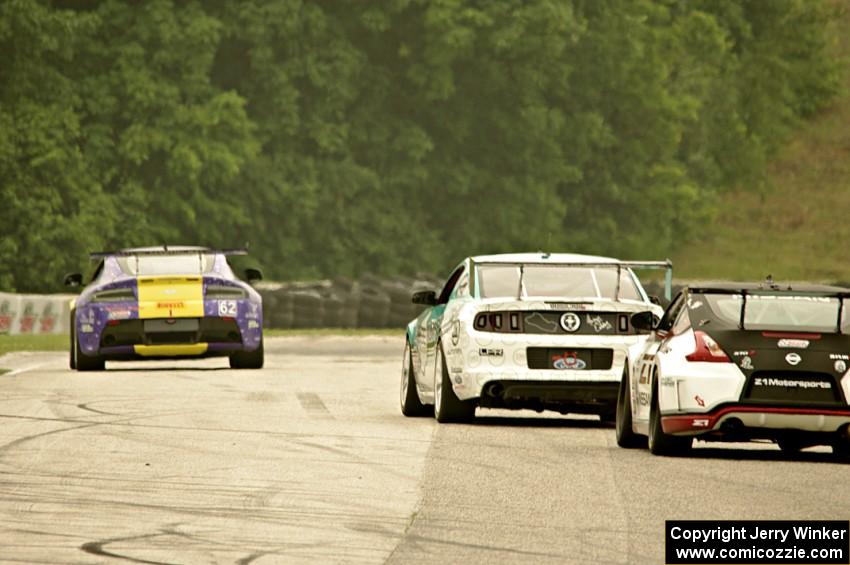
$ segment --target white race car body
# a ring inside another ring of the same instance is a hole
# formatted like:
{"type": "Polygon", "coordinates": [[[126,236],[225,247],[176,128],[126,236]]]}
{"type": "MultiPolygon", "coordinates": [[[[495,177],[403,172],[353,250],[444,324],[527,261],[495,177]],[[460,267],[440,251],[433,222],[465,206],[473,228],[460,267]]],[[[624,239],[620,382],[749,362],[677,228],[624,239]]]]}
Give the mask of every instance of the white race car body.
{"type": "Polygon", "coordinates": [[[442,363],[456,400],[484,407],[550,409],[562,412],[601,414],[612,418],[619,386],[630,348],[646,340],[646,334],[638,334],[630,325],[630,315],[639,312],[662,313],[662,309],[649,300],[630,266],[669,267],[669,263],[622,263],[609,258],[574,255],[517,254],[468,258],[456,269],[443,291],[442,300],[425,311],[407,327],[408,344],[418,400],[424,404],[435,404],[435,376],[442,375],[438,364],[442,363]],[[556,288],[547,288],[546,296],[530,296],[521,273],[515,296],[487,297],[488,268],[496,269],[500,277],[515,267],[532,277],[537,266],[564,267],[569,276],[581,277],[589,272],[593,277],[593,295],[568,293],[569,284],[564,284],[564,293],[558,293],[556,288]],[[605,270],[607,279],[616,280],[612,273],[617,272],[624,287],[605,296],[600,270],[605,270]],[[617,296],[627,285],[629,298],[617,296]]]}
{"type": "MultiPolygon", "coordinates": [[[[651,437],[656,419],[655,435],[683,438],[684,444],[674,439],[670,445],[687,446],[692,438],[714,441],[744,441],[766,438],[797,449],[810,445],[831,444],[847,435],[850,418],[850,370],[850,341],[845,330],[836,331],[846,290],[817,286],[794,293],[791,288],[750,288],[742,283],[687,289],[671,304],[661,321],[659,330],[648,340],[629,349],[630,370],[623,386],[628,390],[621,402],[628,402],[628,413],[618,407],[618,419],[630,424],[630,432],[651,437]],[[802,321],[807,314],[810,326],[758,327],[758,320],[744,320],[740,305],[743,295],[763,310],[761,317],[777,323],[778,306],[794,306],[788,318],[802,321]],[[737,307],[732,316],[725,318],[721,302],[737,307]],[[820,328],[810,325],[819,316],[820,328]]],[[[618,420],[618,440],[624,437],[618,420]]]]}

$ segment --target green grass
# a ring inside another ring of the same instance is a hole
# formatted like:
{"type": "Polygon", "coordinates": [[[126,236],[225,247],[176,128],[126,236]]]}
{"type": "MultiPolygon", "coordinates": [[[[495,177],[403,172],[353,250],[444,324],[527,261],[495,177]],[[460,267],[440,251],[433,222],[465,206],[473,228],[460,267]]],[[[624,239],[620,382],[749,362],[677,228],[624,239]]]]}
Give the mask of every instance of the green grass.
{"type": "Polygon", "coordinates": [[[60,334],[58,335],[30,335],[0,336],[0,355],[16,351],[66,351],[69,346],[69,336],[60,334]]]}
{"type": "Polygon", "coordinates": [[[270,337],[286,337],[309,336],[391,336],[395,337],[404,335],[404,328],[383,328],[379,329],[363,328],[316,328],[314,329],[264,329],[264,335],[270,337]]]}
{"type": "MultiPolygon", "coordinates": [[[[676,279],[704,279],[761,280],[770,273],[778,281],[850,282],[850,261],[846,250],[850,241],[850,127],[850,96],[845,95],[800,130],[769,166],[767,187],[762,191],[744,190],[723,195],[718,203],[719,212],[714,224],[700,227],[700,239],[684,246],[673,258],[676,279]]],[[[840,46],[845,55],[850,55],[850,39],[840,46]]]]}

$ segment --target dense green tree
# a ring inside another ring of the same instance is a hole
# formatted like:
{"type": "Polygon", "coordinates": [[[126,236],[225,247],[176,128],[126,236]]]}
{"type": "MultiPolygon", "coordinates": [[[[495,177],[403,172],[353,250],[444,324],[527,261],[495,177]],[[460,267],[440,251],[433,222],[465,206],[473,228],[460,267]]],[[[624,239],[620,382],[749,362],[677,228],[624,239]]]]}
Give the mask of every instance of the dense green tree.
{"type": "Polygon", "coordinates": [[[164,243],[247,244],[272,279],[445,270],[467,254],[542,249],[649,257],[668,253],[711,217],[716,194],[733,186],[758,189],[766,163],[801,120],[816,113],[839,92],[842,68],[833,48],[840,5],[828,0],[394,0],[351,2],[304,0],[218,2],[195,0],[8,0],[0,4],[0,218],[0,289],[52,291],[62,272],[76,270],[93,248],[164,243]]]}

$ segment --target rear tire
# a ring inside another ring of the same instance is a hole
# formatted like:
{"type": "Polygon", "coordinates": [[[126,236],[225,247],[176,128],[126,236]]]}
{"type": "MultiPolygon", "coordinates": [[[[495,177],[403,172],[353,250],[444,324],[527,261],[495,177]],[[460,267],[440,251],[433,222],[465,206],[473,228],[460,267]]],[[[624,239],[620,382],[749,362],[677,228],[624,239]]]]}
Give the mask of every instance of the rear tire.
{"type": "Polygon", "coordinates": [[[437,421],[441,423],[458,422],[465,422],[474,418],[477,402],[473,400],[462,401],[457,398],[453,390],[441,344],[438,343],[439,358],[436,363],[434,385],[434,414],[437,421]]]}
{"type": "Polygon", "coordinates": [[[633,423],[631,403],[631,392],[628,368],[626,368],[623,375],[619,386],[616,413],[616,438],[618,446],[629,449],[646,447],[646,437],[635,434],[633,430],[633,423]]]}
{"type": "Polygon", "coordinates": [[[661,416],[658,398],[657,383],[653,390],[652,401],[650,411],[649,433],[648,444],[651,453],[655,455],[679,455],[691,449],[693,441],[693,437],[680,437],[664,433],[661,423],[661,416]]]}
{"type": "Polygon", "coordinates": [[[76,355],[75,316],[75,311],[73,308],[70,312],[70,326],[69,333],[70,337],[69,350],[69,368],[75,371],[76,367],[76,355]]]}
{"type": "Polygon", "coordinates": [[[782,438],[777,441],[778,446],[782,452],[792,454],[797,453],[806,447],[809,447],[809,445],[805,444],[794,438],[782,438]]]}
{"type": "Polygon", "coordinates": [[[103,371],[105,368],[105,361],[103,357],[99,356],[89,356],[83,353],[81,350],[79,342],[75,332],[73,334],[73,346],[74,356],[72,362],[76,370],[88,372],[89,371],[103,371]]]}
{"type": "Polygon", "coordinates": [[[264,364],[264,347],[262,339],[258,348],[253,351],[240,351],[232,354],[229,358],[230,367],[234,369],[261,369],[264,364]]]}
{"type": "Polygon", "coordinates": [[[419,417],[429,415],[430,411],[426,405],[422,404],[417,392],[416,382],[409,343],[405,337],[405,347],[404,351],[401,375],[400,398],[400,407],[403,415],[409,417],[419,417]]]}

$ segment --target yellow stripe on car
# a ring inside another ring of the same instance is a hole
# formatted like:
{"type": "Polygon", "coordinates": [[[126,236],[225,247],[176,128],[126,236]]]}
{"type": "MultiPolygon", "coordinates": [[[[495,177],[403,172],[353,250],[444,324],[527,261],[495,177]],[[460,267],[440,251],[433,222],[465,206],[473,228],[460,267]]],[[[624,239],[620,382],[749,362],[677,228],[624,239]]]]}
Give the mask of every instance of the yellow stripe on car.
{"type": "Polygon", "coordinates": [[[208,343],[196,343],[198,344],[174,345],[134,345],[135,354],[145,357],[164,356],[195,356],[204,354],[207,351],[208,343]]]}
{"type": "Polygon", "coordinates": [[[155,277],[138,277],[139,319],[163,318],[196,318],[204,316],[203,290],[202,277],[182,276],[159,276],[155,277]]]}

